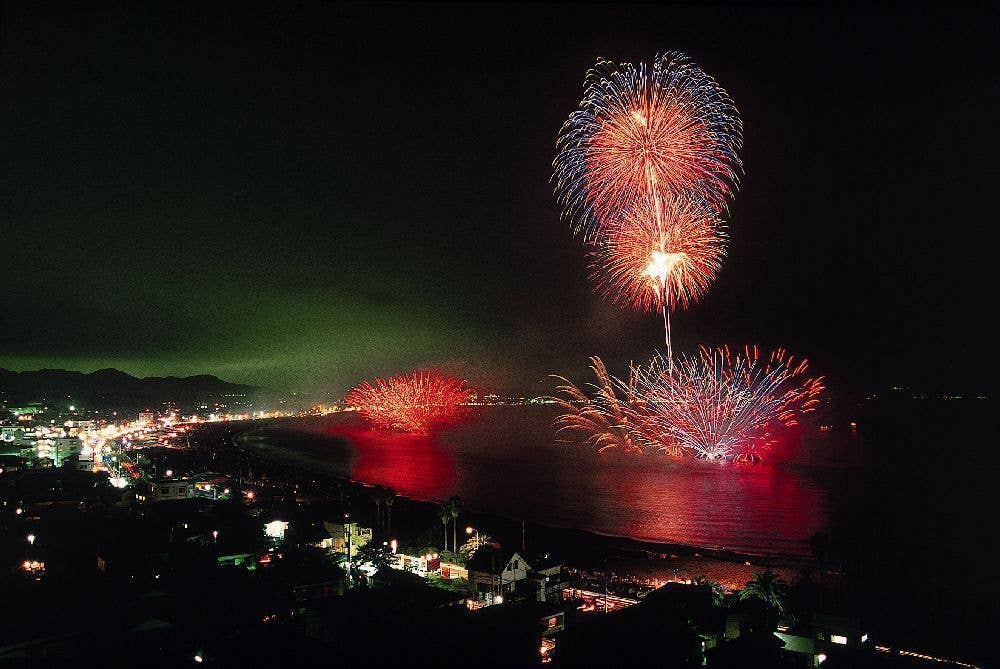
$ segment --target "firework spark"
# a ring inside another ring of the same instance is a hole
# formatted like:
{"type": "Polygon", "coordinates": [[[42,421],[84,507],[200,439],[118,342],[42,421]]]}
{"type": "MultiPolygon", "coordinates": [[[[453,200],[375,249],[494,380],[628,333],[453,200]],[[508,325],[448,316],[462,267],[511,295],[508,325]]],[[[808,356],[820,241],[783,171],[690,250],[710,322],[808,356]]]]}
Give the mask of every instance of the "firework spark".
{"type": "Polygon", "coordinates": [[[598,290],[614,302],[647,312],[689,307],[704,295],[719,271],[726,252],[724,227],[714,212],[692,200],[668,200],[663,210],[671,224],[660,224],[646,206],[637,206],[628,212],[591,254],[591,272],[598,290]]]}
{"type": "Polygon", "coordinates": [[[813,410],[824,387],[822,377],[809,377],[807,360],[796,360],[782,348],[763,355],[757,347],[748,347],[742,352],[733,354],[727,346],[713,349],[702,347],[698,355],[683,357],[676,363],[672,372],[666,371],[666,363],[658,356],[646,367],[636,372],[638,387],[646,403],[647,433],[652,426],[698,458],[756,461],[775,443],[778,429],[797,425],[800,416],[813,410]]]}
{"type": "Polygon", "coordinates": [[[584,390],[563,378],[556,401],[565,411],[554,420],[557,433],[567,432],[578,441],[602,451],[617,447],[628,453],[657,451],[712,460],[759,461],[774,443],[781,428],[797,425],[800,416],[813,410],[824,387],[822,378],[808,378],[808,362],[795,360],[782,348],[764,356],[755,346],[735,355],[726,347],[711,349],[703,347],[698,355],[682,357],[671,371],[664,356],[656,355],[648,365],[631,367],[627,381],[609,374],[600,358],[591,358],[597,381],[584,390]]]}
{"type": "Polygon", "coordinates": [[[473,399],[473,392],[460,380],[444,376],[432,371],[416,371],[384,379],[376,378],[372,381],[366,381],[349,391],[345,399],[345,404],[356,408],[360,414],[377,427],[412,433],[425,433],[456,418],[462,410],[462,406],[473,399]]]}
{"type": "MultiPolygon", "coordinates": [[[[738,156],[742,143],[742,122],[727,92],[687,56],[675,51],[656,56],[651,65],[622,63],[599,60],[586,76],[584,98],[562,127],[557,142],[557,155],[553,164],[556,196],[575,233],[593,241],[609,222],[642,202],[659,212],[661,203],[695,196],[722,213],[736,188],[742,167],[738,156]]],[[[660,212],[657,218],[661,226],[667,223],[660,212]]]]}
{"type": "Polygon", "coordinates": [[[565,412],[555,419],[556,434],[565,434],[573,441],[581,441],[587,445],[596,447],[599,452],[617,448],[629,453],[641,453],[645,445],[634,421],[636,402],[633,383],[623,382],[609,374],[603,361],[598,357],[591,357],[591,366],[597,381],[581,388],[563,377],[553,377],[563,383],[556,389],[564,396],[552,398],[565,412]]]}

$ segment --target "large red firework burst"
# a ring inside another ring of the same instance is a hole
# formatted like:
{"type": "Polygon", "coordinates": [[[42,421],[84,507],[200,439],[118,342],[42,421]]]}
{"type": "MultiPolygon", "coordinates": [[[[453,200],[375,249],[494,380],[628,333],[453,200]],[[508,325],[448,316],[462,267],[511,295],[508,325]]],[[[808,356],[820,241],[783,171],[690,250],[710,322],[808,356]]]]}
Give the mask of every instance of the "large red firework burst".
{"type": "Polygon", "coordinates": [[[671,369],[659,355],[646,367],[636,373],[636,384],[645,402],[646,429],[654,431],[697,457],[710,460],[725,459],[740,461],[759,461],[776,440],[778,430],[798,424],[800,416],[814,410],[824,387],[822,377],[809,377],[807,360],[797,360],[782,348],[764,354],[754,345],[734,354],[728,347],[711,348],[702,347],[698,355],[682,357],[671,369]]]}
{"type": "Polygon", "coordinates": [[[555,421],[557,432],[571,435],[574,439],[602,451],[617,447],[626,452],[662,451],[674,455],[686,454],[706,460],[760,461],[775,442],[780,429],[796,425],[802,415],[814,411],[824,387],[822,377],[808,377],[808,362],[795,359],[782,349],[762,354],[756,346],[734,354],[727,346],[714,349],[703,347],[698,355],[682,357],[672,368],[660,354],[645,366],[632,367],[627,381],[610,375],[598,357],[591,360],[598,382],[583,389],[563,379],[557,403],[565,410],[555,421]]]}
{"type": "Polygon", "coordinates": [[[358,385],[346,394],[345,403],[351,407],[355,407],[360,414],[377,427],[411,433],[425,433],[457,418],[463,410],[463,405],[472,400],[474,393],[460,380],[445,376],[433,371],[415,371],[385,379],[377,378],[358,385]]]}
{"type": "Polygon", "coordinates": [[[648,206],[638,206],[628,211],[591,254],[591,272],[599,291],[614,302],[647,312],[689,307],[706,292],[719,271],[726,252],[724,227],[714,212],[696,201],[672,199],[663,203],[663,218],[653,215],[648,206]]]}
{"type": "Polygon", "coordinates": [[[676,51],[658,55],[649,66],[599,60],[586,76],[584,97],[564,125],[557,141],[557,155],[553,164],[556,195],[575,232],[592,240],[622,213],[642,202],[654,206],[675,198],[697,197],[722,212],[736,187],[741,169],[738,154],[742,144],[742,126],[738,113],[726,91],[688,57],[676,51]]]}

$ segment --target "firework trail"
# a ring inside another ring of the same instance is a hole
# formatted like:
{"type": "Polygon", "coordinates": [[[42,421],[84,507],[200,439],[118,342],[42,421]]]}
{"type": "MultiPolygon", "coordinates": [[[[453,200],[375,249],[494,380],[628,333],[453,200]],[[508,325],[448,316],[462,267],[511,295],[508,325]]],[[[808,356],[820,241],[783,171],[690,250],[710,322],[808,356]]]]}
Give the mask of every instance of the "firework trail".
{"type": "Polygon", "coordinates": [[[782,348],[764,355],[754,346],[734,355],[727,346],[713,349],[702,347],[698,355],[680,358],[671,373],[660,356],[635,373],[637,386],[646,402],[647,419],[649,423],[696,457],[713,460],[758,461],[776,440],[776,431],[797,424],[800,416],[813,410],[824,387],[822,377],[809,378],[807,360],[796,360],[782,348]]]}
{"type": "Polygon", "coordinates": [[[454,419],[461,413],[463,405],[472,400],[474,393],[460,380],[444,376],[432,371],[415,371],[409,374],[397,375],[386,379],[376,378],[372,381],[366,381],[350,390],[344,400],[347,405],[356,408],[363,417],[379,428],[421,434],[454,419]]]}
{"type": "Polygon", "coordinates": [[[658,55],[650,65],[613,62],[599,59],[586,76],[584,98],[562,127],[557,142],[557,154],[553,164],[556,197],[575,234],[592,241],[621,213],[641,204],[651,207],[661,225],[671,223],[663,218],[662,202],[693,197],[703,200],[720,213],[725,211],[738,183],[741,167],[738,155],[742,145],[742,122],[727,92],[687,56],[677,51],[658,55]]]}
{"type": "Polygon", "coordinates": [[[591,274],[599,291],[613,302],[646,312],[659,311],[663,313],[668,364],[672,357],[669,312],[677,308],[687,308],[705,294],[721,268],[726,251],[726,238],[724,226],[713,211],[694,200],[665,201],[663,211],[671,224],[665,226],[651,212],[648,206],[637,206],[625,214],[591,253],[591,274]]]}
{"type": "Polygon", "coordinates": [[[597,381],[580,387],[562,377],[554,377],[563,383],[556,389],[563,396],[551,398],[565,411],[554,420],[557,435],[564,435],[567,441],[576,442],[596,448],[599,453],[616,448],[631,454],[640,454],[646,451],[662,451],[675,456],[683,455],[682,450],[670,434],[663,432],[661,426],[648,411],[647,403],[637,393],[638,369],[633,367],[627,380],[612,376],[600,358],[591,357],[591,366],[597,381]]]}
{"type": "Polygon", "coordinates": [[[643,442],[634,421],[634,410],[637,404],[632,382],[623,382],[609,374],[603,361],[598,357],[591,357],[591,366],[597,381],[581,388],[563,377],[553,377],[563,383],[556,390],[564,396],[551,398],[566,412],[556,418],[554,424],[557,434],[565,434],[573,441],[581,441],[586,445],[596,447],[599,452],[620,447],[626,453],[637,453],[643,450],[643,442]]]}

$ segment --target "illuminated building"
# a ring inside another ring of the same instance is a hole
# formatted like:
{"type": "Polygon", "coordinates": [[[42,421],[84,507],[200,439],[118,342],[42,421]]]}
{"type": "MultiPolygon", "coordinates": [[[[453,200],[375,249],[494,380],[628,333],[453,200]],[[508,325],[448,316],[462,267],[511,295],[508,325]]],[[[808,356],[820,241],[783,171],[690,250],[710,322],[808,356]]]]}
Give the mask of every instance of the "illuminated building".
{"type": "Polygon", "coordinates": [[[352,554],[372,540],[373,534],[372,528],[361,527],[357,522],[338,523],[324,522],[323,526],[331,537],[330,547],[333,552],[346,555],[349,547],[352,554]]]}
{"type": "Polygon", "coordinates": [[[280,540],[284,538],[289,526],[289,521],[273,520],[264,524],[264,533],[268,538],[280,540]]]}
{"type": "Polygon", "coordinates": [[[868,634],[864,632],[857,621],[843,617],[820,614],[815,614],[808,626],[779,628],[776,634],[784,643],[783,651],[788,654],[804,655],[811,659],[811,666],[819,666],[826,658],[842,649],[860,648],[867,644],[868,634]]]}
{"type": "Polygon", "coordinates": [[[467,564],[470,585],[478,596],[489,601],[495,601],[505,593],[512,592],[518,583],[527,579],[530,568],[521,555],[516,552],[506,554],[491,546],[483,546],[473,556],[467,564]]]}
{"type": "Polygon", "coordinates": [[[150,480],[146,483],[147,491],[147,500],[151,502],[180,500],[190,498],[194,496],[194,484],[188,479],[159,478],[150,480]]]}
{"type": "Polygon", "coordinates": [[[17,446],[33,446],[37,436],[35,426],[31,425],[6,425],[0,427],[0,441],[17,446]]]}

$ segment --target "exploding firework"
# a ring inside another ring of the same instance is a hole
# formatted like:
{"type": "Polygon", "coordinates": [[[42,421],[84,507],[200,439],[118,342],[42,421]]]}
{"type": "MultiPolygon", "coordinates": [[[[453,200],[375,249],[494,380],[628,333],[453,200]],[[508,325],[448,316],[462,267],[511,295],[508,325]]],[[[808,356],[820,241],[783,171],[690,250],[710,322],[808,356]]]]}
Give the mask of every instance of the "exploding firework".
{"type": "Polygon", "coordinates": [[[822,377],[809,377],[807,360],[796,360],[781,348],[763,356],[757,347],[748,347],[741,353],[732,353],[728,347],[712,349],[702,347],[698,355],[681,358],[671,372],[659,356],[643,369],[635,371],[637,387],[646,403],[647,433],[659,433],[697,457],[713,460],[757,461],[775,443],[778,429],[797,425],[800,416],[813,410],[824,387],[822,377]]]}
{"type": "Polygon", "coordinates": [[[586,76],[584,98],[563,126],[558,137],[553,179],[557,198],[575,233],[593,241],[620,214],[644,203],[652,208],[660,225],[669,224],[660,208],[671,200],[697,197],[722,213],[736,188],[741,168],[738,155],[742,142],[742,122],[727,92],[683,53],[669,52],[655,57],[651,66],[599,60],[586,76]]]}
{"type": "Polygon", "coordinates": [[[591,357],[591,366],[597,381],[582,388],[562,377],[554,377],[563,383],[556,389],[564,396],[552,398],[565,412],[557,417],[554,424],[557,434],[568,436],[570,441],[580,441],[601,451],[618,448],[628,453],[638,453],[643,450],[644,442],[634,420],[637,403],[633,383],[623,382],[609,374],[603,361],[597,357],[591,357]]]}
{"type": "Polygon", "coordinates": [[[360,414],[377,427],[412,433],[423,433],[452,420],[460,414],[463,405],[472,399],[473,391],[465,386],[464,382],[429,371],[416,371],[411,373],[365,382],[352,389],[345,398],[345,404],[356,408],[360,414]]]}
{"type": "Polygon", "coordinates": [[[581,388],[564,379],[558,389],[563,396],[555,399],[565,412],[555,419],[556,433],[567,433],[574,439],[603,451],[617,447],[626,452],[662,451],[675,456],[685,454],[708,460],[760,461],[776,440],[780,430],[797,424],[800,416],[813,410],[824,387],[822,378],[808,378],[808,362],[795,360],[783,348],[763,356],[755,346],[735,355],[726,347],[711,349],[703,347],[698,355],[682,357],[671,371],[664,356],[658,355],[647,365],[631,368],[627,381],[609,374],[600,358],[591,358],[597,382],[581,388]]]}
{"type": "Polygon", "coordinates": [[[669,200],[664,208],[671,223],[665,226],[650,214],[648,206],[640,206],[628,212],[591,254],[591,272],[599,291],[614,302],[627,305],[641,311],[663,311],[668,360],[673,356],[669,332],[669,312],[679,307],[686,308],[698,300],[708,289],[721,267],[725,254],[725,229],[714,212],[692,200],[669,200]]]}
{"type": "Polygon", "coordinates": [[[724,227],[713,212],[691,200],[672,200],[665,209],[669,214],[671,225],[661,225],[648,215],[648,209],[641,206],[629,213],[610,233],[592,254],[591,270],[599,290],[614,302],[647,312],[688,307],[699,299],[708,289],[721,267],[725,254],[726,237],[724,227]]]}

